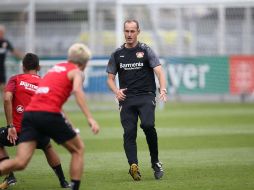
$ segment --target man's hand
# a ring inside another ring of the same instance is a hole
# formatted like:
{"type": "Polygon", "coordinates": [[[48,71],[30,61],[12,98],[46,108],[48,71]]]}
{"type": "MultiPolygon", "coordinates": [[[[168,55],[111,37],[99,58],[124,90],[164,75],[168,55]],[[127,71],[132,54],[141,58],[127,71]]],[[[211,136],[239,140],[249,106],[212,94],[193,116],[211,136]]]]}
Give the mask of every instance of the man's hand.
{"type": "Polygon", "coordinates": [[[116,98],[118,101],[122,101],[125,100],[126,96],[124,92],[128,89],[126,88],[124,89],[119,89],[116,94],[116,98]]]}
{"type": "Polygon", "coordinates": [[[15,127],[12,127],[8,128],[8,133],[7,138],[12,144],[16,145],[16,141],[18,137],[17,134],[15,127]]]}
{"type": "Polygon", "coordinates": [[[167,90],[165,89],[160,89],[160,96],[159,97],[161,101],[166,102],[167,100],[167,90]]]}
{"type": "Polygon", "coordinates": [[[88,121],[89,126],[90,126],[92,131],[94,134],[98,134],[100,129],[99,125],[98,124],[93,118],[89,118],[88,121]]]}

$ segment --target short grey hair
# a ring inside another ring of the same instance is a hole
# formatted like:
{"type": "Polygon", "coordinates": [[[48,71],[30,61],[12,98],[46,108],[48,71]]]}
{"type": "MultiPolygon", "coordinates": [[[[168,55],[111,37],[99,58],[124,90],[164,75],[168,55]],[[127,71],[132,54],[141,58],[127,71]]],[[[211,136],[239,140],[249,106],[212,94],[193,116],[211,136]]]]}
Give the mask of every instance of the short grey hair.
{"type": "Polygon", "coordinates": [[[90,49],[85,45],[81,43],[73,43],[75,44],[71,45],[68,51],[68,61],[79,64],[86,64],[89,59],[90,59],[92,54],[91,53],[90,49]]]}
{"type": "Polygon", "coordinates": [[[136,25],[138,31],[140,29],[139,24],[139,22],[137,20],[133,19],[129,19],[125,21],[123,27],[124,25],[124,30],[125,28],[126,23],[129,23],[134,22],[136,25]]]}

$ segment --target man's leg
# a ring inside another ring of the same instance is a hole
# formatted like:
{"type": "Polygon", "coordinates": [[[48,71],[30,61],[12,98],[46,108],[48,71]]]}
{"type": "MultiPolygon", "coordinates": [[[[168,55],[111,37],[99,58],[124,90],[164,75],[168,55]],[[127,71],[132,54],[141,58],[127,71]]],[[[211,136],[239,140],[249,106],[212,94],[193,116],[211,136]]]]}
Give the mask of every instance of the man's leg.
{"type": "Polygon", "coordinates": [[[5,84],[0,82],[0,97],[2,100],[3,96],[4,88],[5,84]]]}
{"type": "Polygon", "coordinates": [[[4,89],[6,81],[6,72],[5,74],[6,70],[5,72],[5,66],[2,64],[0,64],[0,97],[2,100],[4,93],[4,89]]]}
{"type": "Polygon", "coordinates": [[[26,141],[28,142],[23,142],[18,145],[17,148],[17,153],[15,157],[16,158],[5,160],[0,163],[0,176],[8,174],[13,171],[17,171],[25,169],[27,165],[32,157],[34,151],[36,147],[36,141],[26,141]]]}
{"type": "Polygon", "coordinates": [[[120,105],[120,111],[121,123],[124,130],[124,136],[123,134],[124,144],[124,148],[127,159],[130,166],[129,173],[135,181],[137,181],[141,180],[141,175],[138,167],[137,146],[136,140],[137,136],[137,131],[138,113],[136,109],[135,103],[135,99],[128,99],[120,105]]]}
{"type": "MultiPolygon", "coordinates": [[[[0,185],[0,189],[5,189],[10,185],[15,185],[17,181],[15,177],[13,172],[10,172],[4,179],[4,180],[0,185]]],[[[6,151],[4,147],[5,146],[0,146],[0,162],[4,161],[5,160],[9,159],[8,153],[6,151]]]]}
{"type": "MultiPolygon", "coordinates": [[[[5,160],[9,159],[9,156],[5,148],[5,146],[13,146],[13,145],[7,138],[8,133],[8,129],[6,127],[2,127],[1,129],[0,127],[0,162],[4,161],[5,160]]],[[[3,182],[0,185],[0,189],[5,189],[10,185],[15,185],[17,181],[15,177],[13,172],[9,172],[11,173],[5,177],[3,182]]]]}
{"type": "Polygon", "coordinates": [[[9,159],[8,153],[7,152],[4,147],[5,146],[1,146],[0,144],[0,162],[2,162],[4,160],[9,159]]]}
{"type": "Polygon", "coordinates": [[[141,99],[139,109],[141,123],[140,126],[143,130],[145,134],[146,138],[150,153],[151,159],[151,163],[154,163],[159,161],[158,158],[158,144],[157,133],[155,127],[155,100],[154,96],[148,95],[147,96],[143,96],[141,99]]]}
{"type": "Polygon", "coordinates": [[[57,176],[59,180],[60,184],[62,188],[69,188],[70,186],[68,182],[66,181],[62,168],[59,156],[58,155],[51,144],[50,142],[43,150],[45,155],[47,159],[48,164],[49,164],[57,176]]]}
{"type": "Polygon", "coordinates": [[[149,95],[143,97],[139,108],[140,117],[141,123],[140,125],[143,130],[145,134],[147,143],[148,145],[151,158],[151,161],[152,167],[154,171],[154,175],[156,179],[160,179],[163,175],[164,174],[161,163],[159,162],[158,155],[158,140],[157,133],[155,127],[155,105],[156,107],[155,97],[149,95]]]}
{"type": "Polygon", "coordinates": [[[130,100],[127,101],[129,102],[125,102],[122,106],[120,110],[121,123],[124,130],[123,138],[124,142],[124,148],[128,161],[129,165],[134,164],[132,163],[138,164],[137,151],[137,143],[136,145],[137,131],[138,114],[133,105],[131,104],[134,103],[130,100]]]}
{"type": "Polygon", "coordinates": [[[78,190],[80,185],[80,181],[82,176],[84,163],[84,145],[82,140],[81,140],[79,135],[76,136],[70,140],[66,141],[63,145],[71,154],[70,173],[72,190],[78,190]]]}

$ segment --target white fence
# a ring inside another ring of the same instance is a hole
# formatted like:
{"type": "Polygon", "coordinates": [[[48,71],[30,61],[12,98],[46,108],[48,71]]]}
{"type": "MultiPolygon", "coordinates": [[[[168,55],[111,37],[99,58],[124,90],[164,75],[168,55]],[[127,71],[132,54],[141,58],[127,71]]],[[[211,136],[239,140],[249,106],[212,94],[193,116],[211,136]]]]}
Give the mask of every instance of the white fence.
{"type": "Polygon", "coordinates": [[[0,23],[5,24],[7,28],[7,37],[12,41],[15,46],[24,51],[30,51],[35,52],[41,56],[53,57],[58,56],[65,56],[68,47],[74,42],[80,41],[89,45],[95,56],[108,56],[117,46],[123,42],[123,36],[122,32],[124,19],[130,18],[139,20],[141,28],[140,40],[152,46],[160,56],[177,56],[220,55],[245,54],[252,54],[254,51],[254,1],[252,0],[182,0],[175,1],[167,0],[127,0],[56,0],[52,1],[48,0],[0,0],[0,23]]]}

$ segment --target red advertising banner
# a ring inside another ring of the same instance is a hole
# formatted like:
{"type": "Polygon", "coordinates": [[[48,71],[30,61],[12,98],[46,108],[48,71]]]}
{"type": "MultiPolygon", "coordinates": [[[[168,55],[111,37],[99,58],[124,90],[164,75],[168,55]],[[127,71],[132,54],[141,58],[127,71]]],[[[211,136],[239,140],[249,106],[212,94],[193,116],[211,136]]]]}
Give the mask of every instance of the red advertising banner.
{"type": "Polygon", "coordinates": [[[246,93],[253,93],[254,91],[254,56],[232,56],[229,58],[230,70],[230,93],[234,95],[246,93]]]}

